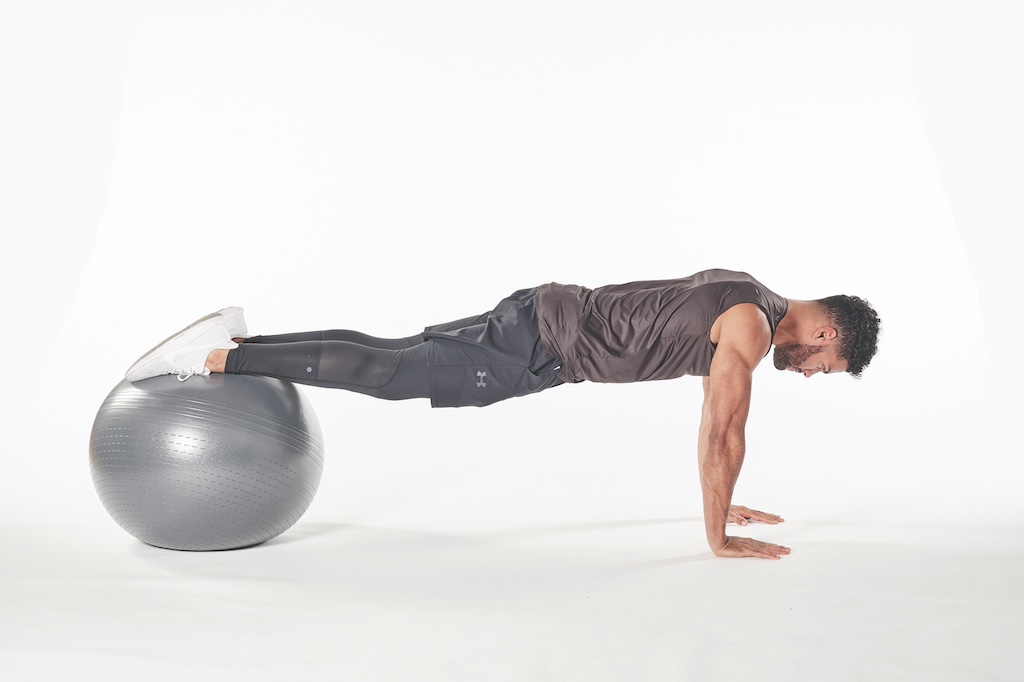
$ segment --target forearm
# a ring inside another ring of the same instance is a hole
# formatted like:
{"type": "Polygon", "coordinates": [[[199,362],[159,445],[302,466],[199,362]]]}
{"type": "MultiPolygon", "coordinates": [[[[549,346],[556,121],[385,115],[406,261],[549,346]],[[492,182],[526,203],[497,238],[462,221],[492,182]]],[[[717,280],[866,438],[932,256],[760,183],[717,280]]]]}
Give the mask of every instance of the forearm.
{"type": "Polygon", "coordinates": [[[714,439],[702,433],[698,451],[706,533],[708,543],[712,550],[717,550],[726,544],[727,538],[725,530],[734,488],[744,459],[745,447],[742,436],[723,437],[714,439]]]}

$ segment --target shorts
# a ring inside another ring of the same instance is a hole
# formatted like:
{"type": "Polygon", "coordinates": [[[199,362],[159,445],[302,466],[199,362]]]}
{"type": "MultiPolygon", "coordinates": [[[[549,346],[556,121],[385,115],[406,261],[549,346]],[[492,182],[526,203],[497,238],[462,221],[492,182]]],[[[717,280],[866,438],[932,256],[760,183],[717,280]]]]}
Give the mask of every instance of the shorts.
{"type": "Polygon", "coordinates": [[[535,307],[536,288],[519,290],[501,301],[494,310],[472,317],[426,328],[423,334],[428,343],[427,359],[432,407],[486,406],[505,399],[531,394],[564,383],[559,377],[562,361],[547,354],[541,342],[535,307]]]}

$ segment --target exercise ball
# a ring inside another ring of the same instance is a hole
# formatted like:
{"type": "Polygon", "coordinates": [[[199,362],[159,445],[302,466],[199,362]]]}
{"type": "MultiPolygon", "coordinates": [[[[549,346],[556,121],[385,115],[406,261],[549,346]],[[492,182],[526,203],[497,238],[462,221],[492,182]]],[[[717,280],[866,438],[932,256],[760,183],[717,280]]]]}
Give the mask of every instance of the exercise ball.
{"type": "Polygon", "coordinates": [[[160,376],[133,383],[123,381],[115,386],[100,406],[92,428],[89,452],[92,479],[104,508],[123,529],[146,544],[168,549],[201,551],[234,549],[258,545],[288,530],[310,506],[322,477],[323,447],[320,426],[311,405],[294,384],[270,377],[215,374],[179,381],[175,375],[160,376]]]}

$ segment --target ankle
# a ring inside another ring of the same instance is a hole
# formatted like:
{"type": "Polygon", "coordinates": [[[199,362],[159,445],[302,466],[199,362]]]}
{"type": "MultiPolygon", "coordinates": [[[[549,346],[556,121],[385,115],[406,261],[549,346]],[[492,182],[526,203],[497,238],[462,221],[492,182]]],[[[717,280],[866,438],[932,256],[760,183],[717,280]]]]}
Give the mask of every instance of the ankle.
{"type": "Polygon", "coordinates": [[[225,370],[227,355],[229,351],[226,349],[218,349],[211,351],[206,360],[205,366],[213,373],[223,373],[225,370]]]}

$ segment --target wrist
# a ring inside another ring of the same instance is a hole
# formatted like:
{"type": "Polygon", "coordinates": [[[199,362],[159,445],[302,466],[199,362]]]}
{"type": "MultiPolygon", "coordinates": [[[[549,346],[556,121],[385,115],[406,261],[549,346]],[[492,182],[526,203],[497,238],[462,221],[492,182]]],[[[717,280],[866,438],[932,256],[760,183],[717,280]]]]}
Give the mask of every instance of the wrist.
{"type": "Polygon", "coordinates": [[[717,551],[725,547],[728,542],[728,538],[724,533],[719,536],[707,536],[708,544],[712,551],[717,551]]]}

